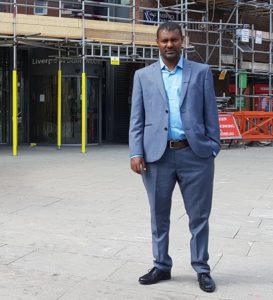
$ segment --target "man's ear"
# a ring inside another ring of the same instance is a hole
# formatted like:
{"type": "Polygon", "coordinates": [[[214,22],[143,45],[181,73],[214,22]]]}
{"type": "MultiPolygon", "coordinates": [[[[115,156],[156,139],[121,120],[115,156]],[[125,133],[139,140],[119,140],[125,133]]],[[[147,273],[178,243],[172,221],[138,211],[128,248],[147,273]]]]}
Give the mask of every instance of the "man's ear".
{"type": "Polygon", "coordinates": [[[182,50],[184,47],[184,36],[182,36],[182,50]]]}

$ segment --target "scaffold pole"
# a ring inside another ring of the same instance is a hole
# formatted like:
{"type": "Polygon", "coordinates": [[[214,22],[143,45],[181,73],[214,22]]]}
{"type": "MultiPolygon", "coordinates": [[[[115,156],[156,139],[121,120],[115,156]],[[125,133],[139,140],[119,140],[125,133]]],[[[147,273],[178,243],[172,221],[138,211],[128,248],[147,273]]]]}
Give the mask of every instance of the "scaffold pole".
{"type": "Polygon", "coordinates": [[[269,37],[270,41],[269,50],[269,92],[268,90],[269,96],[269,111],[272,112],[272,100],[273,102],[272,93],[272,62],[273,64],[272,60],[273,52],[272,54],[273,48],[272,34],[273,30],[273,22],[272,18],[273,10],[273,0],[270,0],[270,8],[269,13],[270,11],[269,22],[269,37]]]}

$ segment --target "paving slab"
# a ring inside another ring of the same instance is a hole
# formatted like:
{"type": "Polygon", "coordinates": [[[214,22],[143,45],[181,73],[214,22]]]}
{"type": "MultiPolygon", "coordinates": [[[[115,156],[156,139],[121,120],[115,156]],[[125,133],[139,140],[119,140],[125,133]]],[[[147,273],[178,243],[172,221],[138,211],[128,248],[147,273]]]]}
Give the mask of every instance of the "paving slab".
{"type": "Polygon", "coordinates": [[[273,293],[273,255],[273,147],[236,147],[222,151],[216,159],[215,186],[213,206],[210,222],[210,263],[213,275],[217,283],[217,291],[212,294],[206,294],[199,289],[195,274],[190,265],[188,218],[185,211],[178,187],[174,189],[171,220],[170,239],[170,253],[173,259],[172,279],[152,286],[140,286],[137,279],[152,267],[152,259],[149,206],[141,178],[130,171],[128,156],[128,145],[103,145],[88,147],[86,154],[80,154],[80,147],[63,147],[61,151],[51,147],[32,147],[20,146],[17,158],[12,156],[10,147],[0,147],[0,299],[7,300],[146,300],[206,300],[210,299],[227,300],[271,300],[273,293]]]}

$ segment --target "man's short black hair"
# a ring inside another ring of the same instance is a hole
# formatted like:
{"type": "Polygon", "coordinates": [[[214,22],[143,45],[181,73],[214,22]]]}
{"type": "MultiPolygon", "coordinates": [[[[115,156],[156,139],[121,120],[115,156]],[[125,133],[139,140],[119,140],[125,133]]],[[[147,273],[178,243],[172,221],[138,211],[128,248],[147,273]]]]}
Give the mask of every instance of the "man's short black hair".
{"type": "Polygon", "coordinates": [[[183,36],[181,27],[178,23],[172,22],[167,22],[160,24],[157,30],[157,39],[159,36],[159,32],[164,30],[169,31],[173,31],[178,30],[182,38],[183,36]]]}

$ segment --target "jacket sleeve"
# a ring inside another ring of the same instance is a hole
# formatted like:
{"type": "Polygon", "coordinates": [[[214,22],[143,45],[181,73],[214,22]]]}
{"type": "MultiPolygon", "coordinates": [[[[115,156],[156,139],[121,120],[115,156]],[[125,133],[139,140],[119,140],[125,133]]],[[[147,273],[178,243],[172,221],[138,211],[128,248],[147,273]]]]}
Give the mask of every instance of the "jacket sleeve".
{"type": "Polygon", "coordinates": [[[131,115],[130,120],[129,137],[129,141],[130,157],[135,156],[144,156],[143,143],[144,126],[145,120],[145,116],[143,100],[143,93],[138,71],[136,71],[134,78],[132,98],[131,115]]]}
{"type": "Polygon", "coordinates": [[[220,141],[220,130],[219,125],[218,112],[216,100],[214,89],[213,78],[211,70],[209,66],[208,67],[206,73],[204,84],[204,119],[206,132],[206,136],[211,140],[213,150],[217,155],[220,150],[221,146],[220,141]]]}

